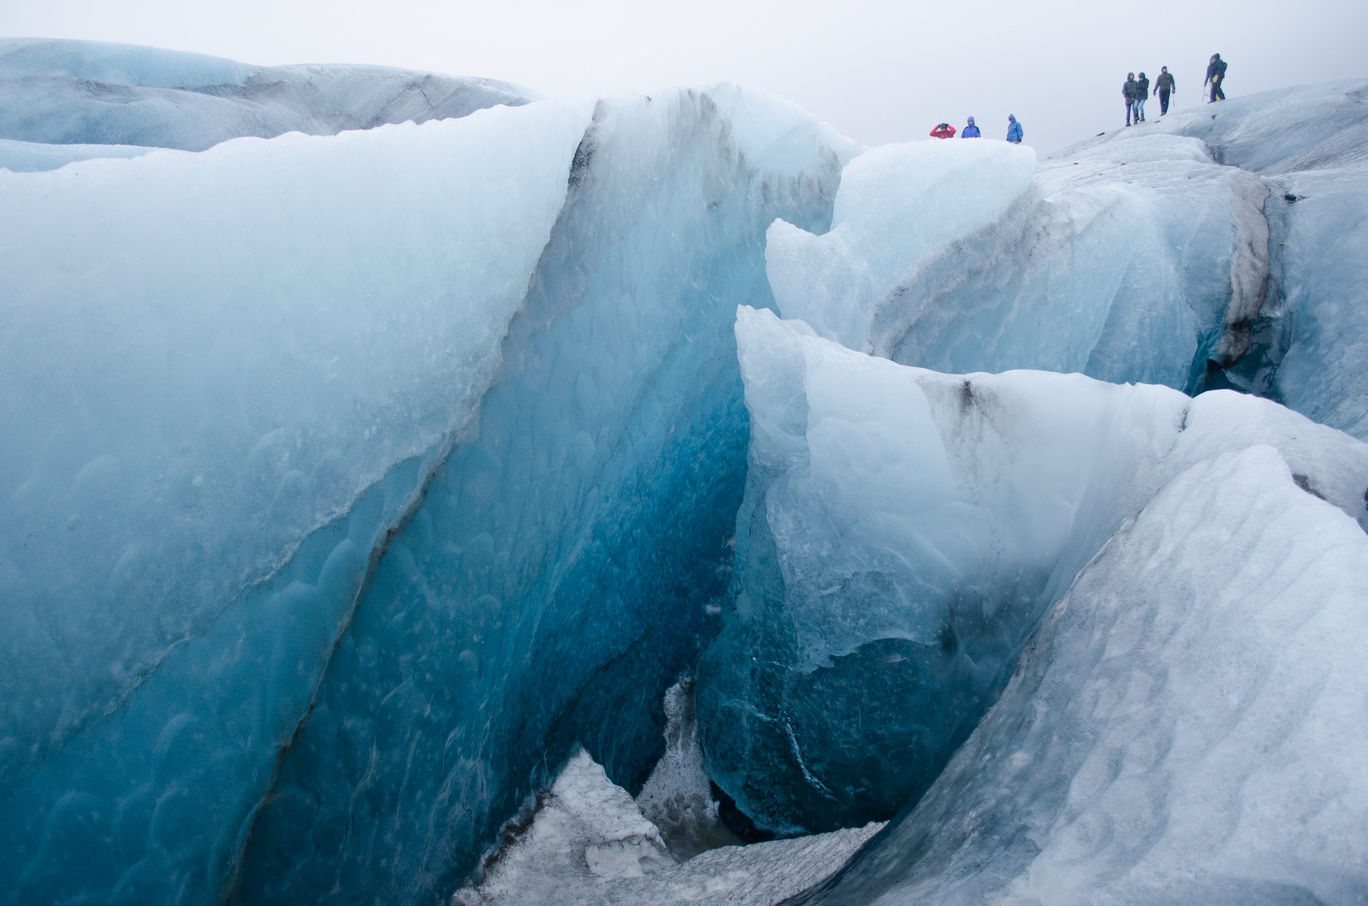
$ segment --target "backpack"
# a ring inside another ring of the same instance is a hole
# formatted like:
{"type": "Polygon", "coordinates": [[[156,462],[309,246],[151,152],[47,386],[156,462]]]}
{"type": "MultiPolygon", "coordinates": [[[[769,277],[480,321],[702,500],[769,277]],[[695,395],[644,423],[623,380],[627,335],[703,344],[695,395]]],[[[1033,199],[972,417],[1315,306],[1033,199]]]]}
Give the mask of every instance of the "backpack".
{"type": "Polygon", "coordinates": [[[1217,78],[1223,79],[1228,65],[1224,59],[1218,61],[1216,74],[1217,78]]]}

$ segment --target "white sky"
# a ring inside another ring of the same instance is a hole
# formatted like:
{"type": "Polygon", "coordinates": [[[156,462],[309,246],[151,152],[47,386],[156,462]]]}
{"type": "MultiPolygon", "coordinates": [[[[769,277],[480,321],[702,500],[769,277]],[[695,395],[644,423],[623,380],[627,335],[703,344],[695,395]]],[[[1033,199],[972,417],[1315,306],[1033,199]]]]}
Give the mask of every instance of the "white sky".
{"type": "MultiPolygon", "coordinates": [[[[1033,2],[842,0],[698,0],[668,4],[654,0],[494,0],[482,3],[417,0],[0,0],[0,36],[65,37],[148,45],[217,55],[257,64],[329,62],[371,63],[512,81],[547,95],[616,93],[730,80],[785,96],[865,145],[921,138],[940,120],[961,126],[973,114],[987,137],[1002,138],[1009,112],[1023,122],[1027,143],[1046,153],[1125,122],[1120,90],[1127,71],[1146,71],[1153,80],[1163,64],[1176,76],[1178,109],[1199,102],[1206,62],[1213,51],[1228,59],[1227,93],[1231,98],[1257,91],[1340,78],[1368,77],[1368,0],[1225,0],[1221,2],[1137,3],[1113,0],[1037,0],[1033,2]]],[[[1146,114],[1158,117],[1158,100],[1153,98],[1146,114]]]]}

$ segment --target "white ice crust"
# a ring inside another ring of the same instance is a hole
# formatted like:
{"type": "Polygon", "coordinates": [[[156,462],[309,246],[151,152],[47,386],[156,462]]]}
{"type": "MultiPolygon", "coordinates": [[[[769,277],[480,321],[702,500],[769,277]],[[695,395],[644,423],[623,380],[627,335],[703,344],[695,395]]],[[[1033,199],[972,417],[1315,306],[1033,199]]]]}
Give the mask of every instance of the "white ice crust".
{"type": "MultiPolygon", "coordinates": [[[[1270,402],[1220,390],[1192,399],[1164,387],[1103,384],[1080,376],[1030,372],[948,376],[854,353],[770,313],[741,310],[737,324],[758,472],[779,475],[762,494],[787,586],[841,587],[843,578],[871,567],[905,570],[921,599],[853,602],[849,613],[830,595],[820,612],[788,611],[783,631],[798,633],[806,664],[887,635],[926,639],[964,599],[956,590],[1009,585],[1024,573],[1050,576],[1035,605],[1048,613],[1003,695],[914,811],[868,849],[832,890],[810,902],[863,903],[892,883],[879,903],[983,903],[1264,902],[1295,894],[1348,903],[1368,889],[1362,849],[1368,820],[1368,741],[1355,721],[1368,699],[1359,653],[1368,642],[1368,600],[1360,580],[1368,566],[1368,445],[1270,402]]],[[[1029,601],[1021,611],[989,614],[992,621],[1036,626],[1029,601]]]]}
{"type": "Polygon", "coordinates": [[[454,893],[452,906],[542,906],[553,903],[569,906],[635,906],[646,903],[664,906],[725,903],[729,906],[772,906],[818,883],[837,870],[848,857],[883,826],[878,824],[792,840],[711,849],[682,863],[669,854],[657,828],[645,819],[627,792],[609,781],[602,768],[581,750],[565,767],[550,790],[542,796],[529,828],[498,855],[488,873],[479,881],[454,893]]]}

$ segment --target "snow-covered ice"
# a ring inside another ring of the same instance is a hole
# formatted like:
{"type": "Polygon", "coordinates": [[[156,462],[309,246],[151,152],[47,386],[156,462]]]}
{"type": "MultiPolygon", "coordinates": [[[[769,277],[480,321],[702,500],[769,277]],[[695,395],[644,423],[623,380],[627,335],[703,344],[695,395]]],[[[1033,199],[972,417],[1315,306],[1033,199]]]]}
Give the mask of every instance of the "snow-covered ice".
{"type": "MultiPolygon", "coordinates": [[[[125,45],[65,40],[0,38],[0,139],[36,143],[85,146],[84,156],[127,156],[120,146],[148,146],[200,151],[228,139],[246,136],[271,137],[292,131],[321,135],[388,124],[460,117],[485,107],[526,104],[534,96],[517,86],[481,78],[462,78],[372,66],[339,65],[253,66],[222,58],[125,45]]],[[[39,159],[7,143],[0,143],[0,168],[35,169],[61,165],[55,154],[39,159]]]]}

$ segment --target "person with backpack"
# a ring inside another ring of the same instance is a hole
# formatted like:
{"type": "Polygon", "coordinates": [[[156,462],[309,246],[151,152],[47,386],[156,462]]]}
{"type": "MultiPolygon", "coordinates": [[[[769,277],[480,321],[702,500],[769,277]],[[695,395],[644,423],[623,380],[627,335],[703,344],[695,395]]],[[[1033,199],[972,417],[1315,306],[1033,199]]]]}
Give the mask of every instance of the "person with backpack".
{"type": "Polygon", "coordinates": [[[956,132],[956,128],[945,122],[939,124],[930,131],[930,136],[940,139],[947,139],[952,138],[956,132]]]}
{"type": "Polygon", "coordinates": [[[1168,71],[1166,66],[1161,66],[1161,75],[1156,78],[1154,93],[1159,96],[1161,108],[1161,116],[1166,114],[1169,106],[1170,93],[1176,93],[1175,81],[1173,77],[1168,71]]]}
{"type": "Polygon", "coordinates": [[[967,117],[967,124],[961,132],[961,138],[976,138],[981,137],[980,131],[976,124],[973,116],[967,117]]]}
{"type": "Polygon", "coordinates": [[[1149,90],[1150,82],[1145,73],[1140,72],[1137,82],[1136,111],[1137,121],[1145,121],[1144,109],[1144,105],[1149,95],[1149,90]]]}
{"type": "Polygon", "coordinates": [[[1023,130],[1020,124],[1013,115],[1009,115],[1009,125],[1006,138],[1006,141],[1010,143],[1021,143],[1023,138],[1023,130]]]}
{"type": "Polygon", "coordinates": [[[1216,52],[1210,59],[1204,84],[1210,83],[1211,88],[1210,97],[1210,102],[1226,99],[1221,85],[1227,68],[1227,63],[1221,59],[1220,55],[1216,52]]]}
{"type": "Polygon", "coordinates": [[[1138,91],[1138,84],[1133,73],[1128,73],[1126,82],[1123,85],[1123,96],[1126,106],[1126,126],[1132,125],[1132,117],[1135,111],[1136,96],[1138,91]]]}

